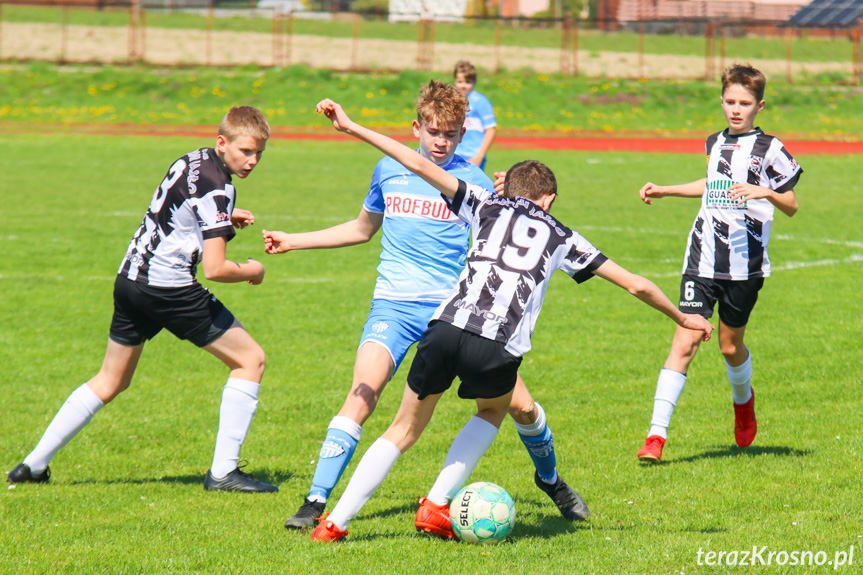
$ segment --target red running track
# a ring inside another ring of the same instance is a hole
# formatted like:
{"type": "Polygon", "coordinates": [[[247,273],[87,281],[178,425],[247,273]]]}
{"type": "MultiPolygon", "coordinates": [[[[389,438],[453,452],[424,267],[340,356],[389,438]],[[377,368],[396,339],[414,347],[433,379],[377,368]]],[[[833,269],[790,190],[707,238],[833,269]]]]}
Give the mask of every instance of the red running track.
{"type": "MultiPolygon", "coordinates": [[[[549,134],[531,135],[499,135],[495,140],[494,147],[505,149],[528,149],[537,150],[660,153],[703,154],[706,136],[678,137],[656,136],[642,133],[616,136],[592,132],[566,136],[549,134]]],[[[129,135],[209,138],[214,136],[214,128],[207,126],[146,126],[126,124],[104,124],[75,126],[55,125],[24,125],[16,123],[0,123],[0,132],[11,133],[66,133],[104,135],[129,135]]],[[[782,137],[783,141],[795,156],[815,154],[840,155],[863,154],[863,141],[814,140],[789,137],[782,137]]],[[[317,129],[274,126],[271,139],[323,141],[353,140],[349,136],[317,129]]],[[[385,132],[401,141],[410,142],[414,138],[390,129],[385,132]]]]}

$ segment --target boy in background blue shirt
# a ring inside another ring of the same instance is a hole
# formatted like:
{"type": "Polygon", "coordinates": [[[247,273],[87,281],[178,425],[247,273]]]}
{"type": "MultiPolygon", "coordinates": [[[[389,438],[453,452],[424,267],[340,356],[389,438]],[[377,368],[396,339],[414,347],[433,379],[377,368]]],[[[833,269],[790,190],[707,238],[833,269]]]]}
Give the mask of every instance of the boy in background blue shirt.
{"type": "Polygon", "coordinates": [[[486,96],[475,90],[477,75],[476,69],[470,62],[463,60],[456,64],[454,72],[454,85],[467,96],[470,108],[465,124],[465,133],[459,146],[458,153],[467,160],[477,165],[484,170],[486,165],[488,151],[493,143],[496,133],[496,120],[492,104],[486,96]]]}

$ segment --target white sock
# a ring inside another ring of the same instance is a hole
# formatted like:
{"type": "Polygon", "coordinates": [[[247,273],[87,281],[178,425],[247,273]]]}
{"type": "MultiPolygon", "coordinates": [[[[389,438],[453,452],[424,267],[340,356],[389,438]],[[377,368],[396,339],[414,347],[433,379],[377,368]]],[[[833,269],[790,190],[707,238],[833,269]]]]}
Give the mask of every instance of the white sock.
{"type": "Polygon", "coordinates": [[[40,474],[45,470],[56,453],[72,439],[82,429],[89,423],[92,418],[104,405],[91,389],[84,384],[72,392],[45,431],[39,442],[32,452],[25,458],[24,463],[28,465],[34,475],[40,474]]]}
{"type": "Polygon", "coordinates": [[[466,424],[454,440],[447,454],[444,466],[426,498],[438,505],[445,505],[453,498],[466,481],[482,456],[487,450],[496,436],[498,428],[475,415],[466,424]]]}
{"type": "Polygon", "coordinates": [[[213,460],[210,471],[213,477],[218,479],[224,477],[236,468],[239,458],[239,453],[250,428],[252,420],[257,408],[260,384],[235,378],[229,378],[223,390],[218,431],[213,460]]]}
{"type": "Polygon", "coordinates": [[[361,440],[362,430],[362,425],[353,421],[353,420],[347,417],[337,415],[332,418],[327,428],[337,429],[343,431],[348,434],[359,442],[361,440]]]}
{"type": "Polygon", "coordinates": [[[380,486],[388,475],[401,453],[395,444],[383,438],[378,438],[369,448],[361,459],[344,492],[332,512],[328,517],[339,529],[345,530],[350,522],[380,486]]]}
{"type": "Polygon", "coordinates": [[[728,378],[732,386],[733,402],[739,405],[746,403],[752,397],[751,384],[752,371],[751,352],[747,347],[748,354],[747,358],[741,365],[734,367],[730,365],[726,362],[726,369],[728,378]]]}
{"type": "Polygon", "coordinates": [[[664,368],[660,372],[657,382],[652,419],[648,436],[657,435],[667,439],[667,431],[672,415],[686,384],[686,374],[664,368]]]}

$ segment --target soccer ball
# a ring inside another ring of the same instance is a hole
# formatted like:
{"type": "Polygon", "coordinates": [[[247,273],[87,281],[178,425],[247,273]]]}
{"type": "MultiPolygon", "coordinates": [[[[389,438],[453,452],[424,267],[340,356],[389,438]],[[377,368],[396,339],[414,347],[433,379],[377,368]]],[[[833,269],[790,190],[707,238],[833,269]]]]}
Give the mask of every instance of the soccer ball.
{"type": "Polygon", "coordinates": [[[472,543],[496,543],[502,541],[510,534],[515,522],[515,506],[512,498],[501,486],[488,482],[475,482],[461,489],[450,504],[450,519],[452,528],[459,540],[472,543]]]}

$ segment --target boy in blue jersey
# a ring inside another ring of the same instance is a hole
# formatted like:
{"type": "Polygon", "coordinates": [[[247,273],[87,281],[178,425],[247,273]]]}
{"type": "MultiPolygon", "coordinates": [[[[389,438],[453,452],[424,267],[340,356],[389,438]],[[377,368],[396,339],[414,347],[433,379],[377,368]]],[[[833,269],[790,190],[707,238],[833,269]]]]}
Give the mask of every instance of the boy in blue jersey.
{"type": "Polygon", "coordinates": [[[465,124],[465,133],[459,146],[458,153],[484,170],[486,165],[488,151],[493,143],[496,133],[496,120],[492,104],[486,96],[475,90],[477,75],[476,69],[470,62],[463,60],[457,63],[454,70],[454,85],[467,96],[470,108],[465,124]]]}
{"type": "MultiPolygon", "coordinates": [[[[336,129],[372,145],[399,162],[439,190],[452,211],[472,228],[473,245],[456,287],[436,311],[419,345],[408,375],[401,406],[390,427],[367,449],[332,513],[317,526],[310,536],[313,541],[336,542],[345,540],[348,525],[385,480],[399,458],[417,441],[429,422],[440,398],[459,378],[458,397],[476,400],[477,411],[451,444],[445,463],[427,498],[444,507],[455,496],[494,439],[511,403],[522,356],[530,350],[530,342],[553,271],[560,269],[580,284],[596,275],[616,285],[690,330],[698,330],[707,341],[713,328],[703,317],[681,313],[655,284],[616,265],[587,240],[548,213],[558,193],[554,173],[538,161],[524,161],[513,166],[507,174],[502,197],[461,180],[392,139],[352,122],[337,103],[324,99],[316,109],[328,117],[336,129]]],[[[449,538],[455,536],[448,516],[444,519],[449,538]]]]}
{"type": "MultiPolygon", "coordinates": [[[[410,347],[421,338],[434,311],[454,287],[466,261],[470,229],[448,209],[439,192],[391,158],[384,157],[375,168],[370,188],[357,219],[330,228],[306,233],[263,232],[267,253],[274,254],[303,249],[333,248],[366,243],[383,227],[381,260],[371,308],[357,352],[351,389],[339,413],[331,420],[319,457],[310,491],[299,511],[284,524],[287,529],[311,528],[324,511],[326,501],[348,465],[360,439],[363,423],[370,417],[386,384],[394,375],[410,347]]],[[[412,129],[419,142],[418,153],[463,180],[492,189],[492,182],[479,168],[454,153],[461,137],[468,103],[466,97],[452,86],[433,80],[423,87],[416,102],[417,116],[412,129]]],[[[567,520],[586,519],[590,512],[581,498],[557,474],[552,435],[541,406],[535,403],[520,377],[509,411],[537,469],[534,483],[550,496],[567,520]]],[[[447,509],[423,498],[416,522],[418,529],[437,534],[447,531],[437,523],[449,522],[447,509]]]]}

